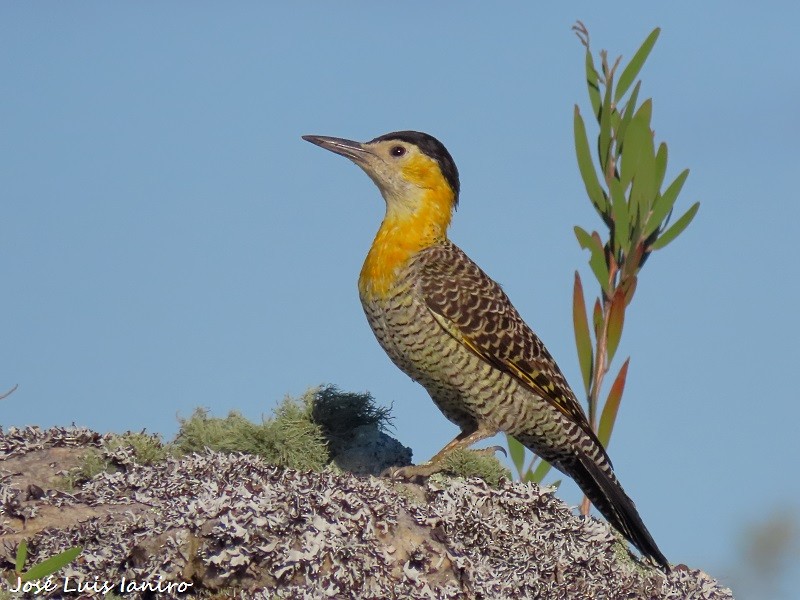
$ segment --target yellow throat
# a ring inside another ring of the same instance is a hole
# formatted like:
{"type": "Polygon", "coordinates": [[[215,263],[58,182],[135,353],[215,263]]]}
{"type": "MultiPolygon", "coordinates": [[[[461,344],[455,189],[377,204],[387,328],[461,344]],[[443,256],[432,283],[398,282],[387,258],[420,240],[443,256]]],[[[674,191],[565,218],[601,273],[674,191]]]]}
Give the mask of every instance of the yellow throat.
{"type": "Polygon", "coordinates": [[[443,178],[436,163],[426,157],[419,157],[423,159],[410,162],[403,170],[403,175],[407,180],[415,183],[417,192],[413,198],[400,198],[385,194],[387,207],[386,214],[363,265],[359,279],[359,291],[362,298],[382,298],[387,296],[393,285],[398,273],[416,253],[434,244],[447,239],[447,230],[451,220],[455,194],[443,178]]]}

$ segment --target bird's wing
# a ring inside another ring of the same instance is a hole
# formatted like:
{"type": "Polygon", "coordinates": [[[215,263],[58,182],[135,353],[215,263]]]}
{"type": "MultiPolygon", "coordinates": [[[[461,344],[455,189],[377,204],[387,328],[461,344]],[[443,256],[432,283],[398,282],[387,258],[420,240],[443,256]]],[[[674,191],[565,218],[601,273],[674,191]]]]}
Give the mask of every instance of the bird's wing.
{"type": "Polygon", "coordinates": [[[444,330],[484,360],[515,378],[526,387],[545,400],[579,426],[603,448],[590,426],[583,410],[556,363],[539,338],[522,319],[500,286],[482,271],[465,253],[452,243],[448,242],[427,248],[417,256],[419,290],[429,310],[444,330]]]}

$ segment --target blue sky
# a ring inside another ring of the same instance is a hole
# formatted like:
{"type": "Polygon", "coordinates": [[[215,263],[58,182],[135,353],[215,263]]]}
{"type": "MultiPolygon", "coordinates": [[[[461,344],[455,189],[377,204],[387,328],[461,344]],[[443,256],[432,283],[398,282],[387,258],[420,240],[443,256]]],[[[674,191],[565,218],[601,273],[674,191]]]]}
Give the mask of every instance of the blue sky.
{"type": "MultiPolygon", "coordinates": [[[[646,264],[617,356],[633,355],[620,416],[609,450],[620,477],[667,557],[723,575],[734,556],[737,525],[782,506],[798,506],[798,422],[798,222],[797,179],[800,89],[797,4],[675,2],[646,8],[638,2],[551,4],[421,3],[365,5],[361,3],[86,3],[4,3],[0,9],[0,188],[3,192],[0,279],[4,284],[0,355],[0,388],[20,387],[2,406],[2,425],[79,423],[105,432],[147,428],[170,437],[197,405],[224,416],[231,408],[257,420],[285,396],[327,381],[352,391],[370,390],[380,403],[394,406],[396,435],[424,461],[457,433],[418,386],[395,368],[379,349],[363,317],[355,286],[360,265],[382,217],[383,203],[372,183],[354,165],[300,140],[302,133],[367,139],[392,130],[419,129],[437,136],[450,149],[461,171],[462,197],[450,236],[503,286],[521,313],[540,334],[576,389],[581,385],[571,328],[571,283],[576,267],[590,283],[586,258],[573,237],[572,226],[600,227],[577,173],[572,144],[572,105],[587,111],[582,48],[569,28],[578,17],[590,28],[594,48],[629,57],[654,26],[664,30],[644,70],[642,97],[653,97],[656,136],[670,145],[668,177],[692,168],[679,205],[703,202],[691,229],[646,264]]],[[[577,488],[564,486],[561,496],[577,505],[577,488]]]]}

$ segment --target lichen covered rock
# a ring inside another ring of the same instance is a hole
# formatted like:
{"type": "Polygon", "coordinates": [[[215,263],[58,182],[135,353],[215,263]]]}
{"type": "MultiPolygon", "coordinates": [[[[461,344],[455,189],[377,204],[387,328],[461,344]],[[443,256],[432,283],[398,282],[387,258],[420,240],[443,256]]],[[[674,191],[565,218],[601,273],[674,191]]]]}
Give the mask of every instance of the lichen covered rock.
{"type": "MultiPolygon", "coordinates": [[[[486,598],[672,598],[727,599],[733,596],[701,571],[680,567],[667,574],[636,561],[622,548],[606,524],[577,516],[548,490],[535,485],[504,481],[496,489],[479,480],[434,480],[423,486],[330,472],[301,472],[271,465],[254,456],[206,451],[147,465],[138,464],[117,445],[113,451],[121,470],[113,473],[102,471],[73,491],[59,491],[49,484],[44,462],[37,467],[35,484],[43,493],[31,494],[26,472],[32,473],[38,455],[46,462],[53,447],[80,454],[88,447],[104,452],[103,436],[83,429],[0,431],[0,555],[9,574],[18,542],[28,538],[31,565],[76,544],[84,547],[80,557],[57,574],[56,589],[46,595],[64,596],[63,581],[108,583],[116,594],[122,584],[161,586],[158,597],[181,597],[180,583],[184,594],[210,597],[220,594],[259,598],[486,598]]],[[[144,596],[143,587],[130,587],[129,597],[144,596]]],[[[75,596],[103,595],[90,589],[75,596]]],[[[61,456],[58,461],[75,462],[75,457],[61,456]]],[[[52,465],[53,478],[61,467],[52,465]]]]}

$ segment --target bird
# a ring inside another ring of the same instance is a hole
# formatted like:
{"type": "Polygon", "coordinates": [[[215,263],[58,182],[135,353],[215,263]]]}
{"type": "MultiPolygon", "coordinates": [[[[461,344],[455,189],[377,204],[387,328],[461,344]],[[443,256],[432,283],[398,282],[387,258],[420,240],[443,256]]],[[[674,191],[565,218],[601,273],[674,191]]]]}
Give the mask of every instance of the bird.
{"type": "Polygon", "coordinates": [[[614,528],[662,569],[669,570],[669,563],[651,536],[632,501],[618,481],[608,454],[592,429],[578,399],[543,342],[524,321],[501,287],[448,238],[448,228],[459,201],[460,183],[457,166],[445,146],[433,136],[419,131],[396,131],[363,143],[337,137],[306,135],[302,139],[350,159],[374,181],[385,202],[385,214],[360,272],[358,287],[362,307],[379,344],[397,367],[423,386],[444,416],[460,428],[460,433],[425,464],[397,469],[394,474],[406,478],[430,475],[441,468],[443,459],[452,452],[504,431],[565,474],[571,477],[614,528]]]}

